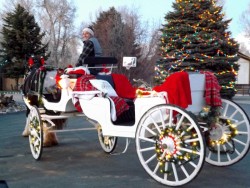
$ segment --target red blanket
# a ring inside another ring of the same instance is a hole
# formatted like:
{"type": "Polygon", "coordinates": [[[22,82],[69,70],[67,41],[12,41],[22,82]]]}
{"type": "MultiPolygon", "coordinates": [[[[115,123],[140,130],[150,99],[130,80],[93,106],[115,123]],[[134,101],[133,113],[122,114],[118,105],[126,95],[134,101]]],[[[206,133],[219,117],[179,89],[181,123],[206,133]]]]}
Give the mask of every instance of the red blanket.
{"type": "Polygon", "coordinates": [[[133,87],[132,85],[126,76],[121,74],[112,74],[112,78],[114,82],[115,88],[116,91],[118,96],[122,98],[131,99],[135,99],[136,97],[136,92],[137,88],[133,87]]]}
{"type": "Polygon", "coordinates": [[[205,96],[206,104],[210,105],[211,106],[221,106],[222,104],[221,95],[220,97],[220,92],[221,86],[220,86],[216,77],[212,72],[206,71],[202,71],[204,72],[200,72],[205,74],[205,96]]]}
{"type": "Polygon", "coordinates": [[[191,92],[189,80],[188,73],[184,72],[176,72],[165,79],[164,83],[158,86],[156,86],[152,89],[158,92],[165,91],[168,93],[168,99],[170,104],[173,104],[179,106],[183,108],[187,108],[189,106],[188,105],[192,104],[191,92]]]}

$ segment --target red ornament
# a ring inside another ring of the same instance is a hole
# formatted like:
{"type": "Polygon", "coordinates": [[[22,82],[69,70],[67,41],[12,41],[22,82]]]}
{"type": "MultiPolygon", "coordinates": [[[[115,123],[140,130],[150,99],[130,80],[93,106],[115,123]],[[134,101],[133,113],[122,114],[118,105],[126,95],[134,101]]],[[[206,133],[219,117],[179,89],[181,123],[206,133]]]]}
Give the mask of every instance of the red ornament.
{"type": "Polygon", "coordinates": [[[43,66],[45,63],[45,61],[43,57],[41,57],[41,65],[43,66]]]}
{"type": "Polygon", "coordinates": [[[30,57],[28,61],[28,66],[31,67],[34,65],[34,61],[32,57],[30,57]]]}

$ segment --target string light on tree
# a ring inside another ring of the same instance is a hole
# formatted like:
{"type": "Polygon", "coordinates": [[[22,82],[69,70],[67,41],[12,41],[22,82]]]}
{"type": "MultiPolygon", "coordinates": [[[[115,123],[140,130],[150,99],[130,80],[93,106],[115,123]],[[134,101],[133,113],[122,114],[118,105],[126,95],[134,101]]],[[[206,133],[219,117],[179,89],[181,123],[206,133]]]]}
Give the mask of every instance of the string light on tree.
{"type": "Polygon", "coordinates": [[[155,81],[157,85],[163,82],[167,76],[173,72],[180,71],[193,71],[208,70],[214,73],[217,77],[219,82],[222,87],[221,94],[224,97],[230,98],[234,96],[235,92],[235,88],[234,88],[239,65],[236,63],[239,58],[237,54],[239,47],[238,43],[231,37],[231,32],[226,30],[231,20],[224,20],[224,13],[222,13],[222,7],[217,5],[215,0],[176,0],[173,4],[174,11],[168,13],[165,17],[166,22],[161,30],[162,32],[162,36],[160,40],[160,59],[156,64],[156,72],[155,81]]]}

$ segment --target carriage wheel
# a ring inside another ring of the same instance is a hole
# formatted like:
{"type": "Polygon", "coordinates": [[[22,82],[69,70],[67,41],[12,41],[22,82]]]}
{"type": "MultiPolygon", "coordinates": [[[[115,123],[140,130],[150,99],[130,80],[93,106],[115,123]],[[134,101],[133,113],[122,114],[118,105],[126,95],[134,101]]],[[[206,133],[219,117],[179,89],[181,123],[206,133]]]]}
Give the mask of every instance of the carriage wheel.
{"type": "Polygon", "coordinates": [[[43,144],[43,136],[42,123],[41,119],[40,114],[37,107],[33,106],[30,110],[29,117],[28,115],[29,121],[29,132],[30,130],[29,138],[30,148],[34,159],[39,160],[42,154],[43,144]]]}
{"type": "Polygon", "coordinates": [[[250,144],[250,135],[249,118],[241,107],[235,103],[229,100],[223,99],[222,102],[222,107],[220,113],[219,123],[218,123],[209,130],[207,140],[207,149],[206,162],[207,162],[213,165],[220,166],[226,166],[231,165],[241,160],[248,152],[250,144]]]}
{"type": "Polygon", "coordinates": [[[100,126],[99,124],[97,128],[99,141],[101,146],[104,151],[104,152],[109,153],[113,152],[114,148],[115,149],[117,142],[117,137],[109,136],[103,136],[102,131],[101,124],[100,126]]]}
{"type": "Polygon", "coordinates": [[[161,183],[170,186],[181,186],[193,180],[199,173],[204,163],[205,155],[205,149],[203,136],[196,122],[187,111],[175,106],[163,104],[165,105],[158,105],[148,110],[142,117],[138,125],[135,138],[137,154],[142,165],[147,172],[152,178],[161,183]]]}

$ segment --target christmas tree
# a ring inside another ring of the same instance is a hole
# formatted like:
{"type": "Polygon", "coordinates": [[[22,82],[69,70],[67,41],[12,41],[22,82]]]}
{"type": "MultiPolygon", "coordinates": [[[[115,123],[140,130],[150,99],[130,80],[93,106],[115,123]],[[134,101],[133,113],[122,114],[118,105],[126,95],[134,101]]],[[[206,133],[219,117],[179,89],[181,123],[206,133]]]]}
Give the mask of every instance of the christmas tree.
{"type": "Polygon", "coordinates": [[[3,18],[4,23],[3,25],[2,32],[3,38],[1,44],[2,48],[0,51],[0,57],[6,60],[4,65],[2,62],[2,64],[4,67],[4,72],[6,76],[12,78],[16,79],[16,84],[18,84],[18,79],[24,75],[25,69],[26,64],[29,57],[33,55],[36,56],[44,56],[46,59],[45,53],[47,49],[48,44],[44,45],[42,43],[42,39],[45,34],[44,33],[40,34],[40,28],[35,21],[34,16],[29,14],[23,7],[18,4],[15,10],[6,14],[6,17],[3,18]]]}
{"type": "Polygon", "coordinates": [[[156,65],[156,73],[155,80],[157,84],[159,84],[164,81],[167,76],[172,73],[178,71],[198,71],[205,70],[213,72],[217,77],[219,83],[222,87],[221,92],[221,96],[227,98],[232,98],[235,94],[235,84],[237,72],[239,67],[236,62],[240,58],[236,55],[239,49],[239,44],[230,36],[231,32],[227,31],[228,25],[232,20],[224,20],[221,6],[216,5],[216,0],[177,0],[173,4],[173,11],[166,14],[165,18],[166,22],[161,30],[162,31],[162,35],[160,43],[160,58],[156,65]]]}

